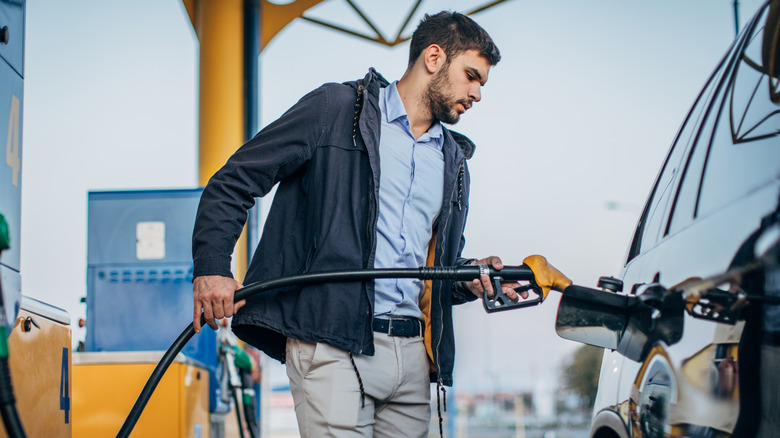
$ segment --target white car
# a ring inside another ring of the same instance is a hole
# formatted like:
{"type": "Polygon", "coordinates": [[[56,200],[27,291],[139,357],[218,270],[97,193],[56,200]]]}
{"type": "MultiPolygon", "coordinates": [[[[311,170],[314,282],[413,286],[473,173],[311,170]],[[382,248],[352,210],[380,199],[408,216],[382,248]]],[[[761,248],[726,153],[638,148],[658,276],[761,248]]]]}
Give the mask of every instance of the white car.
{"type": "Polygon", "coordinates": [[[732,45],[707,82],[680,129],[649,196],[631,242],[621,278],[623,292],[564,292],[559,309],[557,328],[560,336],[605,348],[590,432],[592,437],[675,437],[780,436],[780,243],[780,37],[780,0],[767,1],[732,45]]]}

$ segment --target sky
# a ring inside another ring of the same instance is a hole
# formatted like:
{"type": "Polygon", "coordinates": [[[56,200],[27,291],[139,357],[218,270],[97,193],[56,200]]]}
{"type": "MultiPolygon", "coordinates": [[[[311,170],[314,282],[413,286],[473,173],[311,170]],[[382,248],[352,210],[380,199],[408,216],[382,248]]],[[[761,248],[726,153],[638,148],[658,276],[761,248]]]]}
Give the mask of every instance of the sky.
{"type": "MultiPolygon", "coordinates": [[[[594,287],[599,276],[618,276],[638,217],[666,151],[697,93],[734,38],[733,0],[579,1],[511,0],[472,17],[490,33],[502,53],[502,60],[491,72],[480,101],[452,128],[469,136],[478,146],[470,165],[472,184],[464,255],[471,257],[500,256],[506,265],[519,265],[527,255],[541,254],[578,284],[594,287]]],[[[176,0],[101,1],[97,0],[39,0],[27,2],[23,120],[21,268],[23,293],[67,310],[72,318],[74,344],[85,335],[74,323],[86,313],[80,298],[86,294],[87,194],[89,190],[194,188],[197,184],[197,108],[198,42],[182,3],[176,0]]],[[[554,292],[542,306],[487,315],[478,302],[455,310],[457,346],[455,386],[463,390],[544,389],[556,386],[560,365],[579,344],[559,339],[553,330],[559,294],[554,292]]],[[[267,125],[307,92],[325,82],[341,82],[362,77],[371,65],[391,81],[400,78],[405,68],[409,44],[388,48],[298,20],[289,25],[263,50],[260,60],[260,126],[267,125]]],[[[390,10],[385,2],[366,0],[358,3],[391,35],[405,9],[390,10]]],[[[349,25],[356,21],[343,0],[328,0],[311,14],[349,25]]],[[[422,6],[424,12],[468,8],[485,2],[426,0],[422,6]]],[[[762,1],[744,0],[739,2],[741,25],[748,20],[762,1]]]]}

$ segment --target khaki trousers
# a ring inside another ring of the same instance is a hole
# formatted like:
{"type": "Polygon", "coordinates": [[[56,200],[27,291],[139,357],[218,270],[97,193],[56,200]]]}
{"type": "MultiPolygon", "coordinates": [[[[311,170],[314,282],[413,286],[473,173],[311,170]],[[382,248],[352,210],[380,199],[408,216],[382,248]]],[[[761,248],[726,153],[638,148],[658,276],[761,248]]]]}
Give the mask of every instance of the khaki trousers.
{"type": "Polygon", "coordinates": [[[286,344],[287,370],[301,437],[306,438],[339,437],[415,437],[420,438],[427,437],[431,413],[430,402],[429,361],[422,338],[391,337],[382,333],[374,333],[375,356],[353,355],[354,360],[364,387],[365,394],[364,407],[361,398],[359,381],[348,353],[324,343],[310,343],[289,339],[286,344]]]}
{"type": "Polygon", "coordinates": [[[762,389],[761,392],[761,418],[759,428],[755,437],[764,438],[773,438],[780,437],[780,391],[777,390],[780,386],[780,347],[773,345],[762,345],[761,352],[760,372],[762,389]]]}

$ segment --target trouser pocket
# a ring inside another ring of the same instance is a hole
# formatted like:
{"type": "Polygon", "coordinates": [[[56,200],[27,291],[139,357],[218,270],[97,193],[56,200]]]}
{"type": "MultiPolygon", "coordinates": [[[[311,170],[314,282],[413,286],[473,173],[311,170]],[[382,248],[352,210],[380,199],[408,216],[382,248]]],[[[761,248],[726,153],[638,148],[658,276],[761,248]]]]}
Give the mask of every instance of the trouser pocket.
{"type": "Polygon", "coordinates": [[[371,429],[374,422],[374,408],[372,400],[367,397],[363,406],[357,377],[347,352],[323,343],[310,343],[287,339],[287,370],[301,436],[306,437],[351,436],[371,436],[371,429]]]}
{"type": "Polygon", "coordinates": [[[288,371],[288,377],[290,377],[289,367],[293,366],[298,374],[305,376],[308,372],[312,364],[318,344],[316,343],[306,342],[290,338],[288,338],[286,345],[286,355],[288,371]]]}

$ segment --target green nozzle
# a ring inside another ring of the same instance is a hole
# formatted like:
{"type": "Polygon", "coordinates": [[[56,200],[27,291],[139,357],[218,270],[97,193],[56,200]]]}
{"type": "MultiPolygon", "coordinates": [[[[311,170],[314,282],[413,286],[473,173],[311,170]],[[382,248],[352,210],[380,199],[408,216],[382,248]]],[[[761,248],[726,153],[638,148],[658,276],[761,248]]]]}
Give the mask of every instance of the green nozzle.
{"type": "Polygon", "coordinates": [[[0,252],[10,248],[10,239],[7,222],[2,214],[0,214],[0,252]]]}
{"type": "Polygon", "coordinates": [[[251,371],[252,367],[250,356],[242,349],[234,345],[233,347],[235,354],[234,365],[239,369],[251,371]]]}

